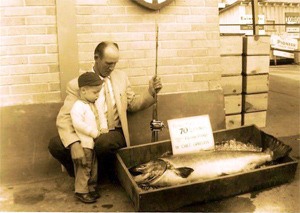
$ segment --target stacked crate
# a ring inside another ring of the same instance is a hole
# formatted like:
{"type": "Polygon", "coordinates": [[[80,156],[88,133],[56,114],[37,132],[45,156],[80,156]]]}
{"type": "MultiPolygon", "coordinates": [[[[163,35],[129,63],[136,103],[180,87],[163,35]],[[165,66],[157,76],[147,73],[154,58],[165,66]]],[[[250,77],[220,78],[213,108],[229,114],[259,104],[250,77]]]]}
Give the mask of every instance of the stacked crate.
{"type": "Polygon", "coordinates": [[[268,91],[269,69],[269,65],[270,61],[269,57],[270,49],[270,36],[245,36],[243,39],[243,66],[242,73],[243,77],[242,102],[242,125],[256,124],[259,127],[264,127],[266,124],[266,116],[268,101],[268,91]]]}
{"type": "Polygon", "coordinates": [[[221,57],[222,75],[221,82],[223,90],[224,96],[225,107],[226,121],[226,128],[228,129],[242,126],[241,125],[242,97],[242,62],[243,40],[243,34],[221,34],[220,39],[220,51],[221,57]]]}

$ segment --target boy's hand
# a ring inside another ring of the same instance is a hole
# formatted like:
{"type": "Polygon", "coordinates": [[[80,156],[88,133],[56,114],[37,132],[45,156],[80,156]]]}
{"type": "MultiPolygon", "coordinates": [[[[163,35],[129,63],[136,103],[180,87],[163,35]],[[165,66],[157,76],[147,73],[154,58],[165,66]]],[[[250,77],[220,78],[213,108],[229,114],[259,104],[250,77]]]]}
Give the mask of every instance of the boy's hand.
{"type": "Polygon", "coordinates": [[[87,165],[86,158],[82,147],[80,143],[78,142],[74,142],[76,143],[71,144],[71,156],[73,160],[76,165],[82,165],[84,167],[87,165]]]}

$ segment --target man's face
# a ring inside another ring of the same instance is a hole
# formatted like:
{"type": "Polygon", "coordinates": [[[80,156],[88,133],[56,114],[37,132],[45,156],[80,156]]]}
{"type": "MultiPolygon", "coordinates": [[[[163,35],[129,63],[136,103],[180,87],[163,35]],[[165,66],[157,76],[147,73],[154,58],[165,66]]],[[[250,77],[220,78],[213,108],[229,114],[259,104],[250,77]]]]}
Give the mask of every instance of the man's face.
{"type": "Polygon", "coordinates": [[[95,61],[95,67],[94,65],[95,72],[103,77],[105,77],[109,76],[114,69],[119,59],[119,52],[117,48],[113,46],[108,46],[104,51],[103,59],[98,56],[96,56],[95,61]]]}

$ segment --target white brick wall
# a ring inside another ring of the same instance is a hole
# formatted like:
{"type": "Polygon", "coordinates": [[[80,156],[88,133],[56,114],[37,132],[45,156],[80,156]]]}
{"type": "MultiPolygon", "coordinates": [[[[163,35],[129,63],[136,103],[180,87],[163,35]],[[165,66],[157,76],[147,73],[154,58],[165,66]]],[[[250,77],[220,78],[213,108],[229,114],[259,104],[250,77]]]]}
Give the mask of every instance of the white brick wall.
{"type": "Polygon", "coordinates": [[[1,106],[49,102],[56,102],[61,101],[58,64],[58,56],[56,26],[56,11],[55,0],[4,0],[0,2],[1,24],[1,45],[0,58],[1,62],[0,79],[1,106]]]}
{"type": "MultiPolygon", "coordinates": [[[[78,49],[80,71],[91,70],[93,63],[93,51],[97,44],[104,40],[112,40],[118,43],[120,48],[120,60],[116,68],[127,72],[134,88],[137,92],[145,87],[155,70],[155,38],[156,34],[155,19],[159,26],[158,73],[162,78],[164,87],[161,93],[171,93],[183,91],[208,90],[219,89],[221,70],[220,63],[218,13],[217,0],[177,0],[159,11],[154,11],[143,8],[132,1],[124,0],[76,0],[76,14],[78,49]]],[[[1,24],[0,32],[1,38],[1,54],[0,89],[2,106],[21,104],[52,102],[61,101],[60,84],[60,75],[58,55],[56,12],[56,0],[4,0],[0,2],[1,24]]]]}

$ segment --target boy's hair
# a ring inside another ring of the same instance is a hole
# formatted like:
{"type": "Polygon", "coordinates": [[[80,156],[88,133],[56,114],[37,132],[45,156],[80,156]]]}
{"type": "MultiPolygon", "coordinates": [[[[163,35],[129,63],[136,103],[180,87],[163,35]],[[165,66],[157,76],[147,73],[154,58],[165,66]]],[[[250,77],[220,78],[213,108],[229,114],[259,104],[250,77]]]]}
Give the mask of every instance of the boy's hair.
{"type": "Polygon", "coordinates": [[[79,88],[83,87],[84,86],[98,86],[102,84],[102,80],[100,78],[96,73],[92,72],[86,72],[79,76],[78,80],[78,84],[79,88]]]}

